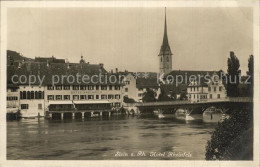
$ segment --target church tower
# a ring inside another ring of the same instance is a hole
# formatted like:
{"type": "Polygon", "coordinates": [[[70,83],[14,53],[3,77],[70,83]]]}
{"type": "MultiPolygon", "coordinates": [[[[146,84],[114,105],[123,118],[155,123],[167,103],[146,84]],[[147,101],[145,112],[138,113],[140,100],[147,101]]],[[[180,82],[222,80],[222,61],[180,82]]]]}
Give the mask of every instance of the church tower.
{"type": "Polygon", "coordinates": [[[166,7],[165,10],[165,16],[164,33],[163,40],[160,51],[159,56],[158,54],[159,60],[159,73],[162,74],[166,74],[172,71],[172,54],[168,41],[167,30],[166,13],[166,7]]]}

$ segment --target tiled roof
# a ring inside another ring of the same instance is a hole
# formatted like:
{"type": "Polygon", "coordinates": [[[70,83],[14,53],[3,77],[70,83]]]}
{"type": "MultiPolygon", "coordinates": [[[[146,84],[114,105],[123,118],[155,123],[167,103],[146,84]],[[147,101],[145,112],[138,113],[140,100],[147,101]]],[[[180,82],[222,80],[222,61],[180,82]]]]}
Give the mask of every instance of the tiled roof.
{"type": "Polygon", "coordinates": [[[136,83],[136,87],[139,88],[158,88],[159,86],[159,84],[157,82],[157,78],[137,78],[136,83]]]}
{"type": "MultiPolygon", "coordinates": [[[[10,78],[14,75],[18,75],[19,76],[24,75],[28,77],[30,76],[28,75],[34,75],[38,77],[43,78],[43,76],[45,76],[43,85],[51,85],[52,83],[52,77],[57,74],[60,78],[60,82],[56,84],[60,84],[62,83],[61,79],[62,77],[60,76],[69,76],[71,75],[75,77],[75,81],[72,83],[67,82],[67,78],[65,78],[63,84],[79,84],[81,83],[77,83],[76,76],[79,75],[84,76],[82,75],[87,75],[90,77],[94,75],[99,75],[100,73],[103,75],[108,77],[112,75],[112,74],[107,73],[107,71],[100,65],[96,64],[80,63],[82,64],[76,63],[52,63],[48,64],[44,62],[27,62],[20,64],[20,67],[16,66],[7,66],[7,81],[8,83],[12,83],[10,78]]],[[[113,83],[113,79],[110,83],[108,79],[106,83],[106,77],[102,77],[100,82],[98,77],[92,77],[94,78],[93,83],[88,83],[91,84],[116,84],[120,83],[118,82],[113,83]]],[[[39,85],[39,82],[36,82],[35,85],[39,85]]],[[[26,85],[28,84],[28,80],[25,84],[26,85]]]]}

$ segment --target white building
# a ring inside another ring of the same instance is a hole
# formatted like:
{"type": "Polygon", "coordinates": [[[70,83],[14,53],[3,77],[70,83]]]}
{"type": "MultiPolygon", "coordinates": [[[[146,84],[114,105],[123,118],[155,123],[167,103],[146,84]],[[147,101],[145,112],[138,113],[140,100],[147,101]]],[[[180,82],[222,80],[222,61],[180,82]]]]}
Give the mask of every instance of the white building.
{"type": "Polygon", "coordinates": [[[220,99],[227,98],[227,94],[225,86],[219,76],[218,76],[215,72],[212,76],[210,81],[208,85],[208,98],[211,99],[220,99]]]}
{"type": "Polygon", "coordinates": [[[158,98],[160,91],[159,85],[156,78],[152,77],[145,78],[139,77],[136,78],[133,73],[129,73],[125,76],[124,80],[125,86],[124,84],[123,91],[124,89],[123,95],[138,102],[142,102],[142,99],[144,94],[148,88],[152,90],[156,93],[156,98],[158,98]]]}
{"type": "Polygon", "coordinates": [[[187,92],[188,96],[188,100],[190,100],[192,102],[196,102],[203,101],[207,100],[208,91],[208,87],[207,84],[203,84],[198,82],[199,81],[193,81],[188,85],[187,92]]]}
{"type": "Polygon", "coordinates": [[[227,94],[226,91],[225,86],[219,76],[215,73],[210,77],[210,79],[209,80],[201,79],[200,83],[196,80],[192,81],[188,86],[187,90],[188,98],[191,102],[195,102],[204,101],[211,99],[220,99],[227,98],[227,94]]]}

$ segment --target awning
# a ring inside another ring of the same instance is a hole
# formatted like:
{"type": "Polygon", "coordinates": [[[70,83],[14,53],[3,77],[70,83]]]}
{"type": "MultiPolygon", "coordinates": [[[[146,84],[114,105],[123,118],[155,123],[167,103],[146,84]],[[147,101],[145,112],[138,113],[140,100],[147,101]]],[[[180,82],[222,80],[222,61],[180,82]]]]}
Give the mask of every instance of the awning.
{"type": "Polygon", "coordinates": [[[56,105],[61,104],[73,104],[73,102],[69,100],[65,101],[67,100],[56,100],[52,101],[49,101],[49,105],[54,104],[58,104],[56,105]]]}
{"type": "Polygon", "coordinates": [[[78,100],[76,101],[72,101],[76,104],[110,104],[110,102],[109,101],[99,100],[101,101],[93,100],[78,100]]]}

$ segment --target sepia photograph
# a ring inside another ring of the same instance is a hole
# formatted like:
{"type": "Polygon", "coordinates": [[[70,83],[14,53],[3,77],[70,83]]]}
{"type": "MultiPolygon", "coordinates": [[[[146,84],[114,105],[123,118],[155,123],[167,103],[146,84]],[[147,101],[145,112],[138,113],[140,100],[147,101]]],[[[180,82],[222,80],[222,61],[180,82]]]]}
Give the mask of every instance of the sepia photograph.
{"type": "Polygon", "coordinates": [[[6,151],[1,152],[5,158],[4,165],[11,161],[19,165],[17,160],[54,160],[62,166],[67,164],[63,160],[82,160],[76,162],[89,162],[89,160],[113,160],[109,163],[116,162],[142,160],[136,162],[160,162],[166,160],[167,163],[184,162],[201,162],[219,162],[244,163],[244,166],[259,166],[259,114],[256,110],[259,102],[259,31],[259,1],[253,1],[242,6],[239,2],[222,4],[212,3],[203,6],[204,3],[183,3],[179,5],[175,3],[155,3],[147,1],[145,5],[138,3],[104,3],[82,3],[75,1],[67,4],[46,2],[33,3],[26,2],[20,6],[10,2],[2,2],[1,20],[1,36],[3,43],[1,47],[1,82],[2,110],[1,129],[6,141],[2,144],[6,151]]]}

